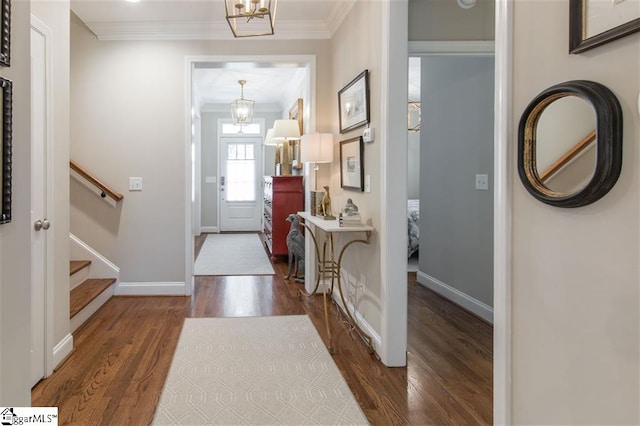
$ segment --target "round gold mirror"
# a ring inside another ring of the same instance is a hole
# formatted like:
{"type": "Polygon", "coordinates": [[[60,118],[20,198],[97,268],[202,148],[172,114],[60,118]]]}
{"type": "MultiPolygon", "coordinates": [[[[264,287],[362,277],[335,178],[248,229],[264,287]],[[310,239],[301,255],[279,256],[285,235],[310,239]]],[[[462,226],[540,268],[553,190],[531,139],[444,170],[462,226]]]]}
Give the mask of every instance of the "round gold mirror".
{"type": "Polygon", "coordinates": [[[528,191],[536,198],[548,204],[561,207],[578,207],[592,203],[602,197],[613,187],[620,173],[622,160],[622,115],[620,106],[614,94],[607,88],[599,83],[577,80],[554,85],[541,93],[527,106],[520,121],[518,148],[518,168],[521,180],[528,191]]]}

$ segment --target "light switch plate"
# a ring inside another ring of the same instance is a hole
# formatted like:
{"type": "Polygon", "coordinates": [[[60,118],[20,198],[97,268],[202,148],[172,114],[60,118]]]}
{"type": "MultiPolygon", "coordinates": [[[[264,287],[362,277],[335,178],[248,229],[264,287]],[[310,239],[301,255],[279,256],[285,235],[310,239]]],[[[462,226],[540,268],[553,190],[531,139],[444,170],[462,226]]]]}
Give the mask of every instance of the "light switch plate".
{"type": "Polygon", "coordinates": [[[132,191],[142,191],[142,177],[129,177],[129,190],[132,191]]]}
{"type": "Polygon", "coordinates": [[[366,193],[370,193],[371,191],[371,176],[369,175],[365,175],[365,191],[366,193]]]}
{"type": "Polygon", "coordinates": [[[488,175],[486,174],[476,174],[475,177],[475,189],[478,190],[488,190],[488,175]]]}
{"type": "Polygon", "coordinates": [[[374,141],[375,137],[375,133],[374,128],[366,128],[363,132],[363,142],[368,143],[370,143],[374,141]]]}

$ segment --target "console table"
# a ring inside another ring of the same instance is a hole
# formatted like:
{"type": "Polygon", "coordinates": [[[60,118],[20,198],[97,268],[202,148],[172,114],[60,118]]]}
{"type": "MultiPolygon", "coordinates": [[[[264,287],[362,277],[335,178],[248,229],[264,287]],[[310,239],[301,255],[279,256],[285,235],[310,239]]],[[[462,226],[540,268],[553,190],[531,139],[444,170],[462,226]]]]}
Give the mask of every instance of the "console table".
{"type": "MultiPolygon", "coordinates": [[[[305,296],[309,297],[317,294],[321,280],[330,281],[329,296],[333,296],[334,285],[337,285],[338,293],[349,323],[366,344],[370,354],[374,351],[372,338],[361,329],[354,317],[355,313],[352,315],[343,295],[341,275],[342,259],[347,249],[352,245],[358,243],[369,244],[373,227],[366,225],[340,227],[338,219],[326,220],[320,217],[313,216],[308,212],[297,212],[298,216],[304,220],[303,224],[311,237],[315,248],[316,254],[317,271],[315,287],[311,293],[305,296]],[[346,234],[352,236],[358,233],[364,233],[366,239],[353,238],[344,245],[336,257],[334,248],[334,234],[346,234]],[[326,238],[322,248],[322,257],[320,251],[315,233],[318,229],[324,231],[326,238]]],[[[327,288],[323,293],[323,300],[325,323],[329,341],[328,350],[333,355],[332,336],[329,321],[327,298],[327,288]]],[[[304,294],[300,292],[300,298],[304,294]]]]}

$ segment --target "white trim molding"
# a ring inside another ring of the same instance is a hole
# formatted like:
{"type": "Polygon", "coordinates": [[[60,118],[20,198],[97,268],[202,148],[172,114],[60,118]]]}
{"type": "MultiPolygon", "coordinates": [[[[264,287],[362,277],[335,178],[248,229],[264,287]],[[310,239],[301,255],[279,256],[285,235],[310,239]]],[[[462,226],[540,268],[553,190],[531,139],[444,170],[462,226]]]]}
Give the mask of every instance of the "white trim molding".
{"type": "Polygon", "coordinates": [[[512,170],[513,146],[512,142],[513,130],[513,12],[515,0],[495,0],[495,37],[496,43],[495,66],[494,179],[494,324],[493,413],[494,425],[508,425],[512,423],[512,284],[512,170]]]}
{"type": "Polygon", "coordinates": [[[115,293],[116,296],[183,296],[187,295],[187,285],[183,282],[121,282],[116,286],[115,293]]]}
{"type": "Polygon", "coordinates": [[[117,281],[108,287],[75,315],[70,320],[70,331],[73,333],[101,308],[114,294],[115,289],[117,285],[117,281]]]}
{"type": "MultiPolygon", "coordinates": [[[[381,347],[381,339],[379,334],[375,330],[365,319],[354,307],[352,303],[347,302],[347,304],[349,311],[353,315],[354,319],[358,325],[365,333],[371,337],[374,351],[378,354],[381,347]]],[[[338,294],[335,291],[332,296],[333,299],[336,304],[342,311],[339,315],[343,315],[346,318],[345,308],[338,294]]],[[[325,288],[329,288],[329,283],[325,283],[325,288]]]]}
{"type": "Polygon", "coordinates": [[[445,298],[471,312],[488,322],[493,324],[493,308],[457,289],[421,271],[417,271],[417,281],[422,285],[432,290],[445,298]]]}
{"type": "Polygon", "coordinates": [[[201,234],[206,233],[220,233],[219,227],[217,226],[201,226],[200,228],[200,232],[201,234]]]}
{"type": "Polygon", "coordinates": [[[56,344],[52,351],[53,369],[54,370],[70,355],[73,350],[73,334],[68,334],[57,344],[56,344]]]}

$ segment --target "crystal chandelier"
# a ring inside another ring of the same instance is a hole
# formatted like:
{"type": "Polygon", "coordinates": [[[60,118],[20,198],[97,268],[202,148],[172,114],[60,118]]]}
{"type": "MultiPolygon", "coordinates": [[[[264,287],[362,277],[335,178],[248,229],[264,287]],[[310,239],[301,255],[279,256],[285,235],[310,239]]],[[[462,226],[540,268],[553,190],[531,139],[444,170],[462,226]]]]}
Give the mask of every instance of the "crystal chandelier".
{"type": "Polygon", "coordinates": [[[241,97],[237,99],[231,103],[231,111],[232,117],[234,124],[241,126],[251,124],[252,122],[255,101],[246,99],[244,97],[244,93],[243,89],[246,82],[245,80],[239,80],[238,82],[241,86],[241,97]]]}
{"type": "Polygon", "coordinates": [[[236,38],[259,36],[270,35],[274,34],[275,19],[277,4],[277,0],[225,0],[226,19],[233,33],[236,38]]]}

